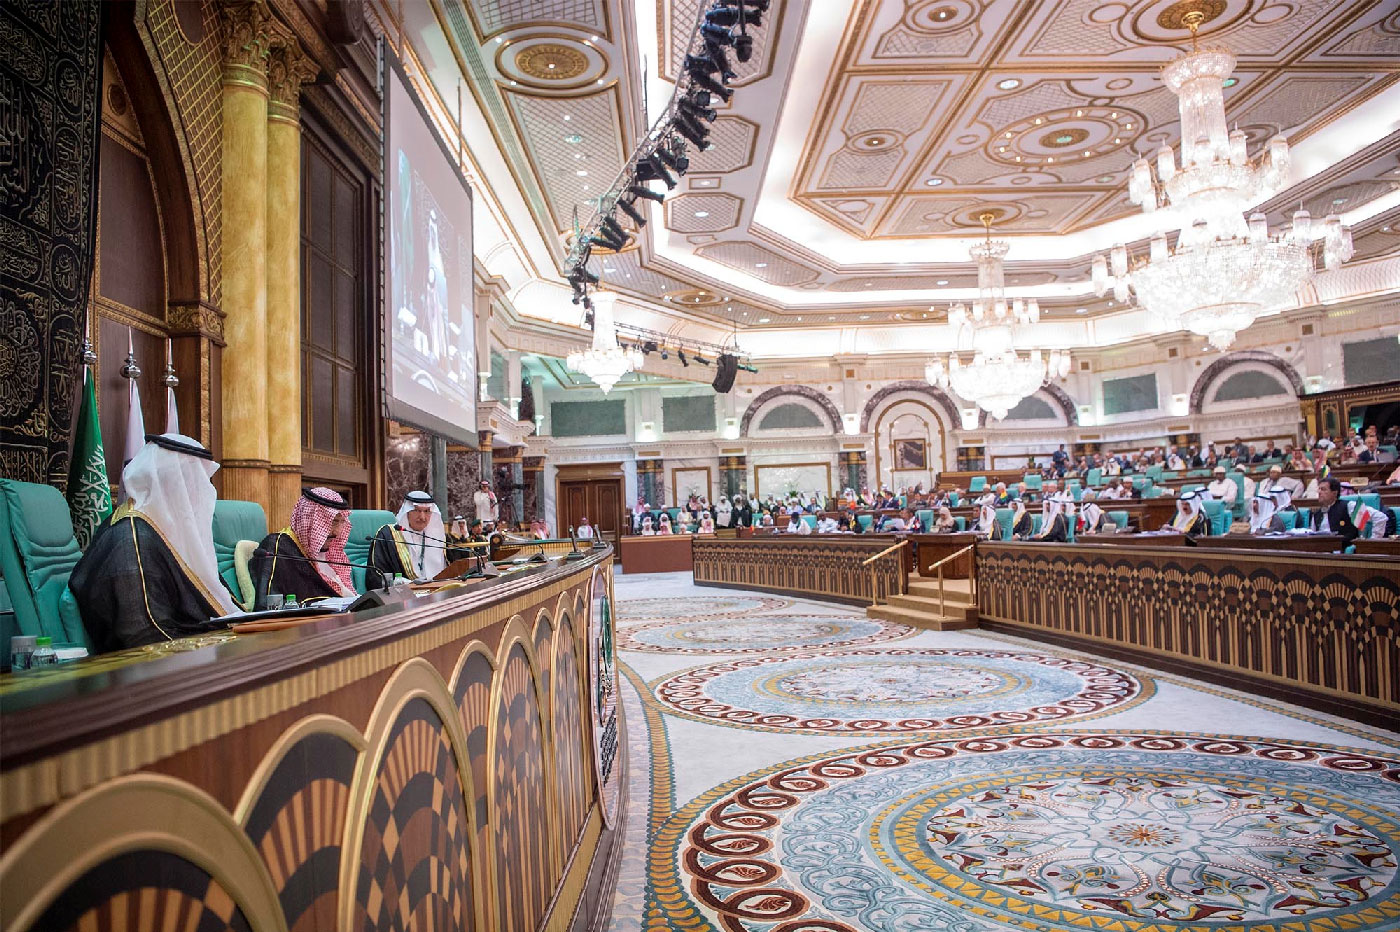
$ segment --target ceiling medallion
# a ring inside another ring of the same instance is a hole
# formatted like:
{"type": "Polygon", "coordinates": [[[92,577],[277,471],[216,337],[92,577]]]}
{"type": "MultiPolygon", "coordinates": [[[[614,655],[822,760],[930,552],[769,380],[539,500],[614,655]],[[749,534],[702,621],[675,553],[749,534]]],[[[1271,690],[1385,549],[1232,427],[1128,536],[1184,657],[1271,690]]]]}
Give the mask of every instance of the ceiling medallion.
{"type": "Polygon", "coordinates": [[[1161,10],[1156,17],[1156,22],[1159,27],[1166,30],[1181,30],[1189,28],[1186,17],[1190,16],[1196,20],[1197,28],[1218,18],[1227,8],[1226,0],[1181,0],[1161,10]]]}
{"type": "Polygon", "coordinates": [[[1182,19],[1192,35],[1192,51],[1163,67],[1162,80],[1179,99],[1181,138],[1180,163],[1172,149],[1164,145],[1155,152],[1156,174],[1145,157],[1134,162],[1129,181],[1129,198],[1147,213],[1170,208],[1168,229],[1178,230],[1175,246],[1169,247],[1165,231],[1152,236],[1149,256],[1131,267],[1125,245],[1114,246],[1107,261],[1102,254],[1093,258],[1092,273],[1096,293],[1101,296],[1112,286],[1116,301],[1127,302],[1130,290],[1163,330],[1185,329],[1208,338],[1221,351],[1232,344],[1236,334],[1270,311],[1295,302],[1299,289],[1313,279],[1315,268],[1310,245],[1320,239],[1325,267],[1332,271],[1353,255],[1351,237],[1335,213],[1314,225],[1307,210],[1296,211],[1290,231],[1271,234],[1263,212],[1244,213],[1281,190],[1288,183],[1289,147],[1282,135],[1271,138],[1264,152],[1250,156],[1248,135],[1240,129],[1228,130],[1222,90],[1237,61],[1225,48],[1198,47],[1196,35],[1205,14],[1187,10],[1182,19]]]}
{"type": "Polygon", "coordinates": [[[664,295],[666,301],[684,307],[713,307],[725,303],[729,300],[724,296],[702,289],[692,289],[681,291],[671,292],[664,295]]]}
{"type": "Polygon", "coordinates": [[[923,33],[945,33],[962,29],[974,23],[981,15],[980,9],[964,0],[933,0],[907,11],[904,16],[904,22],[912,30],[923,33]]]}
{"type": "Polygon", "coordinates": [[[985,240],[969,249],[978,269],[978,298],[969,309],[960,303],[949,308],[948,320],[961,337],[970,331],[973,359],[965,364],[957,350],[931,361],[925,369],[926,380],[974,403],[999,420],[1025,398],[1037,391],[1051,378],[1064,378],[1070,371],[1070,355],[1055,349],[1045,359],[1037,348],[1025,356],[1018,353],[1014,344],[1018,332],[1040,320],[1040,310],[1037,299],[1006,301],[1004,259],[1009,251],[1009,243],[991,239],[990,230],[995,217],[991,210],[982,212],[978,218],[985,230],[985,240]]]}
{"type": "Polygon", "coordinates": [[[850,139],[848,143],[849,147],[858,151],[878,151],[899,146],[901,138],[898,134],[887,131],[872,131],[861,134],[850,139]]]}
{"type": "Polygon", "coordinates": [[[565,81],[578,77],[588,68],[588,58],[577,50],[566,46],[550,43],[542,43],[529,46],[519,51],[515,56],[516,67],[525,74],[541,80],[565,81]]]}
{"type": "Polygon", "coordinates": [[[1051,132],[1040,138],[1040,145],[1045,147],[1058,148],[1077,145],[1089,138],[1089,132],[1081,128],[1073,128],[1065,130],[1051,132]]]}

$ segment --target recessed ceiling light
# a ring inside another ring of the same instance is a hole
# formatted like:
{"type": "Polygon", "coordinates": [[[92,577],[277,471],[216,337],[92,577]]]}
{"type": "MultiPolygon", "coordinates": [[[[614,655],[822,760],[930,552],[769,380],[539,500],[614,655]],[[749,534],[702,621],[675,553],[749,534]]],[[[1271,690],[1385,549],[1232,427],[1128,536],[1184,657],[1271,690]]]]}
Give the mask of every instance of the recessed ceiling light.
{"type": "Polygon", "coordinates": [[[610,268],[605,267],[603,270],[605,274],[615,274],[617,269],[610,268]]]}
{"type": "Polygon", "coordinates": [[[944,279],[940,279],[936,281],[936,285],[942,286],[946,286],[948,284],[948,280],[944,279]]]}
{"type": "Polygon", "coordinates": [[[1223,87],[1234,87],[1238,82],[1238,78],[1231,77],[1226,79],[1223,83],[1223,87]]]}
{"type": "Polygon", "coordinates": [[[518,82],[512,79],[509,83],[511,87],[518,86],[518,82]]]}
{"type": "Polygon", "coordinates": [[[761,324],[765,324],[770,322],[770,318],[766,317],[762,317],[757,321],[761,324]]]}
{"type": "Polygon", "coordinates": [[[591,37],[591,41],[596,42],[597,42],[601,41],[600,37],[596,35],[595,35],[591,37]]]}
{"type": "Polygon", "coordinates": [[[564,142],[575,145],[583,142],[583,137],[579,134],[575,133],[564,136],[564,142]]]}
{"type": "Polygon", "coordinates": [[[581,170],[577,170],[576,175],[579,177],[585,177],[588,175],[588,171],[584,169],[579,169],[581,170]]]}
{"type": "Polygon", "coordinates": [[[835,316],[830,316],[829,319],[829,321],[834,321],[836,320],[835,316]]]}
{"type": "Polygon", "coordinates": [[[1007,78],[997,83],[997,87],[1002,90],[1011,90],[1020,86],[1021,82],[1019,79],[1011,78],[1007,78]]]}
{"type": "Polygon", "coordinates": [[[571,121],[572,117],[568,114],[567,114],[563,116],[563,120],[566,122],[571,121]]]}
{"type": "Polygon", "coordinates": [[[766,268],[768,264],[765,262],[755,263],[755,268],[766,268]]]}
{"type": "Polygon", "coordinates": [[[801,322],[803,318],[800,316],[799,316],[794,319],[798,322],[801,322]]]}
{"type": "Polygon", "coordinates": [[[1388,225],[1382,227],[1381,231],[1388,233],[1392,231],[1392,227],[1388,225]]]}
{"type": "Polygon", "coordinates": [[[1076,314],[1083,314],[1087,313],[1087,308],[1081,307],[1076,309],[1076,314]]]}
{"type": "Polygon", "coordinates": [[[869,314],[863,314],[865,315],[860,315],[860,319],[863,320],[867,320],[871,317],[870,316],[869,314]]]}
{"type": "Polygon", "coordinates": [[[940,186],[944,183],[944,179],[940,178],[930,178],[925,181],[926,186],[935,187],[940,186]]]}
{"type": "Polygon", "coordinates": [[[1334,198],[1331,202],[1333,206],[1338,206],[1346,202],[1344,197],[1334,198]]]}
{"type": "Polygon", "coordinates": [[[872,287],[874,282],[868,281],[867,280],[864,284],[865,287],[872,287]]]}
{"type": "Polygon", "coordinates": [[[494,40],[497,44],[501,43],[503,41],[503,37],[499,36],[494,40]]]}
{"type": "Polygon", "coordinates": [[[693,215],[697,218],[705,218],[709,216],[709,211],[696,211],[693,215]]]}

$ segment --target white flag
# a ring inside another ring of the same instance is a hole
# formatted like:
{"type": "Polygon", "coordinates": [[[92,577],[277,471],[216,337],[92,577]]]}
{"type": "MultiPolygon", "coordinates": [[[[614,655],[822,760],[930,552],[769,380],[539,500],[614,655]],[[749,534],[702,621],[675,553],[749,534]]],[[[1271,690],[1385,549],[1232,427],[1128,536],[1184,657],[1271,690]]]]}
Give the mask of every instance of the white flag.
{"type": "Polygon", "coordinates": [[[138,386],[136,379],[129,379],[128,415],[123,460],[123,465],[130,462],[140,451],[145,443],[145,431],[138,386]]]}
{"type": "Polygon", "coordinates": [[[167,390],[167,418],[166,433],[180,433],[175,395],[173,389],[168,387],[167,390]]]}

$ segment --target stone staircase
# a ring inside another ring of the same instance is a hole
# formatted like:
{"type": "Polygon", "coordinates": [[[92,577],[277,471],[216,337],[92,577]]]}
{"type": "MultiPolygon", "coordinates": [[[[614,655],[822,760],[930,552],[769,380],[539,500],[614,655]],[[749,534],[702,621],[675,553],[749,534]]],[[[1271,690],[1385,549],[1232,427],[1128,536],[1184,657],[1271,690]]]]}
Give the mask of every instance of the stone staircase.
{"type": "Polygon", "coordinates": [[[872,606],[866,609],[868,617],[928,630],[959,630],[977,627],[977,610],[972,598],[971,581],[966,579],[944,579],[944,601],[940,601],[938,580],[910,575],[907,594],[890,596],[886,605],[872,606]]]}

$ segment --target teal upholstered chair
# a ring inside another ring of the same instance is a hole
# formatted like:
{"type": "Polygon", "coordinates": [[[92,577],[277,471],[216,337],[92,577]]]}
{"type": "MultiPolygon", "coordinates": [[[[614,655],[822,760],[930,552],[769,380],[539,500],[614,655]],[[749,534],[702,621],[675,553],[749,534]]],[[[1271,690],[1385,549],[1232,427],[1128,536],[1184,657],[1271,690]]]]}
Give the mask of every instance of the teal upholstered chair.
{"type": "Polygon", "coordinates": [[[1246,514],[1248,504],[1245,481],[1245,474],[1239,470],[1229,469],[1225,475],[1235,483],[1238,492],[1233,510],[1236,518],[1242,517],[1246,514]]]}
{"type": "Polygon", "coordinates": [[[902,509],[907,507],[907,496],[901,494],[898,498],[899,507],[902,509]]]}
{"type": "Polygon", "coordinates": [[[949,500],[950,506],[955,508],[960,506],[961,498],[958,491],[954,490],[949,493],[949,500]]]}
{"type": "Polygon", "coordinates": [[[1152,486],[1153,482],[1151,477],[1144,475],[1134,475],[1131,480],[1134,489],[1143,491],[1152,486]]]}
{"type": "Polygon", "coordinates": [[[856,519],[859,523],[863,531],[868,533],[872,530],[874,521],[874,516],[870,514],[859,514],[856,519]]]}
{"type": "Polygon", "coordinates": [[[954,517],[955,527],[958,532],[966,532],[968,523],[967,518],[960,516],[954,517]]]}
{"type": "Polygon", "coordinates": [[[234,555],[239,541],[252,541],[259,544],[268,533],[267,519],[261,505],[251,502],[232,500],[216,501],[212,529],[218,572],[227,587],[241,602],[243,598],[236,571],[234,555]]]}
{"type": "Polygon", "coordinates": [[[1090,469],[1087,474],[1087,482],[1090,487],[1097,487],[1103,483],[1102,469],[1096,467],[1090,469]]]}
{"type": "Polygon", "coordinates": [[[19,634],[52,637],[55,645],[90,647],[77,606],[67,588],[68,580],[82,553],[74,537],[69,510],[61,493],[52,486],[0,479],[0,572],[4,577],[19,634]]]}
{"type": "Polygon", "coordinates": [[[1208,533],[1212,536],[1218,536],[1227,533],[1230,525],[1231,515],[1224,507],[1224,503],[1217,500],[1208,500],[1202,503],[1202,508],[1208,519],[1209,525],[1208,533]]]}
{"type": "Polygon", "coordinates": [[[934,512],[928,509],[916,511],[916,516],[920,523],[921,529],[925,534],[931,532],[934,512]]]}
{"type": "Polygon", "coordinates": [[[1165,470],[1164,464],[1155,464],[1148,467],[1145,471],[1147,477],[1154,481],[1160,481],[1165,470]]]}
{"type": "Polygon", "coordinates": [[[815,530],[817,526],[817,518],[815,515],[807,514],[803,514],[801,517],[802,522],[806,524],[811,529],[815,530]]]}
{"type": "Polygon", "coordinates": [[[1037,473],[1025,473],[1023,478],[1028,490],[1038,491],[1043,488],[1043,477],[1037,473]]]}
{"type": "Polygon", "coordinates": [[[1390,507],[1387,511],[1390,517],[1389,524],[1387,528],[1387,536],[1394,537],[1400,536],[1400,507],[1390,507]]]}
{"type": "Polygon", "coordinates": [[[669,516],[673,528],[682,509],[678,507],[670,507],[662,510],[669,516]]]}
{"type": "Polygon", "coordinates": [[[1033,524],[1032,531],[1033,535],[1038,535],[1042,529],[1043,523],[1043,514],[1033,514],[1032,517],[1033,524]]]}
{"type": "Polygon", "coordinates": [[[984,476],[973,476],[969,483],[969,493],[979,493],[985,491],[987,486],[987,478],[984,476]]]}
{"type": "Polygon", "coordinates": [[[1160,480],[1177,479],[1180,474],[1176,471],[1167,470],[1160,473],[1160,480]]]}
{"type": "Polygon", "coordinates": [[[1297,511],[1292,509],[1276,512],[1285,530],[1292,530],[1298,527],[1299,515],[1297,511]]]}
{"type": "Polygon", "coordinates": [[[1007,541],[1011,539],[1013,531],[1013,523],[1014,509],[1008,508],[997,508],[995,511],[995,518],[1001,530],[1001,540],[1007,541]]]}
{"type": "Polygon", "coordinates": [[[1105,512],[1107,518],[1113,522],[1118,528],[1120,532],[1127,528],[1129,518],[1128,512],[1120,510],[1111,511],[1105,512]]]}
{"type": "Polygon", "coordinates": [[[1310,527],[1311,514],[1309,509],[1304,507],[1296,508],[1296,527],[1310,527]]]}
{"type": "MultiPolygon", "coordinates": [[[[395,524],[396,517],[393,512],[382,510],[350,510],[350,533],[345,548],[347,558],[350,563],[365,563],[368,559],[370,544],[365,538],[373,535],[386,524],[395,524]]],[[[365,569],[358,567],[351,567],[352,580],[357,591],[361,593],[366,591],[365,569]]]]}
{"type": "Polygon", "coordinates": [[[1070,487],[1070,491],[1073,499],[1076,503],[1081,502],[1085,491],[1083,487],[1077,484],[1070,487]]]}
{"type": "Polygon", "coordinates": [[[1198,478],[1211,476],[1213,470],[1207,469],[1190,469],[1185,474],[1187,478],[1198,478]]]}

